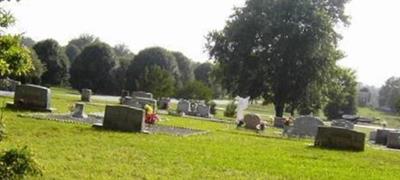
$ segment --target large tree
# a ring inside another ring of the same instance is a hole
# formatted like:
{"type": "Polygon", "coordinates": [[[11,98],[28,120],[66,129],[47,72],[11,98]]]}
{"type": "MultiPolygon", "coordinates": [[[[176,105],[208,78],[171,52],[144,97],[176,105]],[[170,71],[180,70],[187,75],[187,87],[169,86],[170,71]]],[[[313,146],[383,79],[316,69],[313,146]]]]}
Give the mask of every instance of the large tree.
{"type": "Polygon", "coordinates": [[[80,90],[84,88],[88,88],[93,90],[94,92],[104,94],[114,94],[118,90],[114,90],[116,86],[111,73],[118,64],[115,58],[112,48],[108,45],[104,43],[95,43],[85,48],[79,56],[75,60],[71,67],[71,77],[70,81],[73,88],[80,90]]]}
{"type": "Polygon", "coordinates": [[[95,37],[94,35],[86,34],[82,34],[77,38],[70,40],[66,47],[65,48],[66,53],[68,57],[71,62],[72,63],[79,54],[88,46],[95,43],[100,42],[99,38],[95,37]]]}
{"type": "Polygon", "coordinates": [[[176,60],[179,70],[181,74],[181,77],[178,83],[178,88],[180,88],[184,86],[186,84],[194,80],[194,76],[193,63],[190,59],[180,52],[172,52],[176,60]]]}
{"type": "Polygon", "coordinates": [[[154,96],[156,98],[169,97],[173,95],[175,91],[175,80],[173,76],[167,71],[161,68],[160,66],[156,65],[152,65],[144,68],[144,70],[135,81],[135,85],[136,84],[140,85],[142,91],[151,92],[154,96]]]}
{"type": "Polygon", "coordinates": [[[282,117],[285,105],[295,102],[306,94],[308,85],[324,80],[335,64],[337,60],[343,57],[341,52],[337,48],[337,42],[340,36],[334,27],[339,23],[347,25],[349,19],[344,13],[344,8],[347,0],[247,0],[244,8],[237,8],[222,31],[216,31],[209,34],[207,47],[211,56],[217,63],[224,87],[234,95],[249,96],[255,98],[261,96],[268,99],[274,104],[276,116],[282,117]]]}
{"type": "Polygon", "coordinates": [[[178,66],[174,57],[171,52],[163,48],[157,47],[151,47],[153,48],[148,48],[141,51],[136,55],[134,59],[129,66],[127,74],[127,88],[130,90],[142,90],[143,87],[147,85],[134,82],[138,80],[145,70],[145,68],[156,65],[170,73],[174,77],[174,81],[180,78],[180,74],[178,66]]]}
{"type": "Polygon", "coordinates": [[[213,70],[213,65],[210,63],[205,62],[207,63],[203,63],[197,66],[194,71],[195,79],[204,83],[205,85],[210,86],[211,86],[211,77],[210,77],[213,70]]]}
{"type": "Polygon", "coordinates": [[[57,85],[64,85],[68,83],[69,74],[69,70],[70,64],[67,57],[58,42],[52,39],[41,41],[34,45],[33,49],[34,49],[39,58],[46,67],[47,71],[42,75],[42,81],[44,84],[57,85]]]}

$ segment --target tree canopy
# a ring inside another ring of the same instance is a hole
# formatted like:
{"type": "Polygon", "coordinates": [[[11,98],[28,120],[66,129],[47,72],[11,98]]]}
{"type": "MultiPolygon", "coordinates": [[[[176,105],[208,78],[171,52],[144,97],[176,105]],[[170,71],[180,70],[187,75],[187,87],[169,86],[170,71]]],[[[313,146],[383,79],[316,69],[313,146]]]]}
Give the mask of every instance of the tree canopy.
{"type": "Polygon", "coordinates": [[[73,88],[80,90],[84,88],[88,88],[92,90],[97,93],[107,94],[111,94],[115,93],[115,82],[112,77],[111,73],[114,67],[118,66],[118,63],[115,58],[112,48],[108,45],[104,43],[95,43],[85,48],[80,55],[76,58],[71,67],[71,77],[70,81],[73,88]]]}
{"type": "Polygon", "coordinates": [[[145,68],[156,65],[173,75],[175,81],[180,78],[180,74],[179,69],[174,56],[167,50],[163,48],[157,47],[151,47],[153,48],[148,48],[141,51],[136,55],[134,59],[129,66],[127,74],[127,88],[131,90],[142,90],[141,88],[146,85],[138,83],[135,83],[135,80],[139,78],[141,74],[143,74],[145,68]]]}
{"type": "Polygon", "coordinates": [[[48,40],[41,41],[35,44],[33,48],[41,61],[46,66],[47,70],[42,76],[42,81],[44,84],[57,85],[64,85],[68,83],[69,74],[69,70],[70,64],[67,57],[58,42],[52,39],[46,39],[48,40]]]}
{"type": "Polygon", "coordinates": [[[327,79],[331,71],[336,65],[336,61],[344,56],[337,48],[337,42],[340,38],[340,34],[334,30],[337,23],[348,24],[348,18],[344,13],[344,6],[348,0],[278,0],[247,0],[244,8],[237,8],[222,31],[214,31],[209,34],[207,46],[211,57],[215,59],[223,86],[233,95],[250,96],[254,98],[261,96],[271,101],[275,105],[276,116],[281,117],[285,106],[297,101],[306,94],[308,85],[315,83],[319,84],[327,79]]]}

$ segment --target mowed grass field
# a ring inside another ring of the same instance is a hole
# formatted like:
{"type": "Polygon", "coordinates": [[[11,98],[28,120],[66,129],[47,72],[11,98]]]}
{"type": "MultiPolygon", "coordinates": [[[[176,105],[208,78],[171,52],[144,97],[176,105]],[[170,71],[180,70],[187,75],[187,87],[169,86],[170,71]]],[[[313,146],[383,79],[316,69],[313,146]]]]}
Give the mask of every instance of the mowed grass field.
{"type": "MultiPolygon", "coordinates": [[[[233,124],[216,123],[164,115],[161,124],[207,130],[208,134],[184,137],[162,134],[148,134],[116,132],[97,130],[88,125],[67,123],[18,117],[18,114],[26,112],[6,110],[5,113],[8,138],[0,143],[0,149],[4,150],[15,147],[21,147],[27,145],[43,168],[44,173],[43,177],[32,177],[28,179],[400,179],[400,151],[378,149],[368,144],[364,152],[339,151],[322,149],[312,147],[313,141],[309,139],[302,139],[282,137],[279,129],[269,128],[263,133],[240,129],[236,129],[233,124]]],[[[76,92],[58,88],[53,90],[52,104],[60,112],[68,112],[69,107],[79,100],[76,92]]],[[[102,112],[107,102],[95,101],[87,105],[87,112],[102,112]]],[[[1,99],[11,101],[10,97],[1,99]]]]}

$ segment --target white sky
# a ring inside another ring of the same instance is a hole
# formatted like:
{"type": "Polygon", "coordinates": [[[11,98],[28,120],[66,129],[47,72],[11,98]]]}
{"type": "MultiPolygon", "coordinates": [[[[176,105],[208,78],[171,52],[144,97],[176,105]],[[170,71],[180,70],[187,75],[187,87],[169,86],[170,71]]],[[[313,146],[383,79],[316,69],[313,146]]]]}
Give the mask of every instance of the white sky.
{"type": "MultiPolygon", "coordinates": [[[[144,48],[154,46],[161,46],[171,50],[180,51],[190,58],[196,61],[204,61],[208,59],[208,55],[204,50],[205,36],[209,31],[222,29],[234,6],[242,6],[246,0],[103,0],[23,0],[18,3],[1,3],[5,8],[12,11],[17,20],[16,25],[10,30],[14,33],[23,33],[37,41],[49,38],[55,39],[63,45],[67,44],[70,39],[77,37],[83,33],[93,34],[102,40],[112,45],[123,43],[129,46],[132,51],[136,53],[144,48]]],[[[392,76],[400,76],[400,67],[397,62],[400,58],[398,46],[400,42],[400,21],[396,18],[400,18],[400,0],[353,0],[348,6],[347,12],[352,16],[351,26],[341,30],[344,37],[341,43],[341,49],[345,51],[347,57],[339,63],[344,66],[353,68],[357,71],[358,81],[368,84],[379,86],[383,84],[386,79],[392,76]]]]}

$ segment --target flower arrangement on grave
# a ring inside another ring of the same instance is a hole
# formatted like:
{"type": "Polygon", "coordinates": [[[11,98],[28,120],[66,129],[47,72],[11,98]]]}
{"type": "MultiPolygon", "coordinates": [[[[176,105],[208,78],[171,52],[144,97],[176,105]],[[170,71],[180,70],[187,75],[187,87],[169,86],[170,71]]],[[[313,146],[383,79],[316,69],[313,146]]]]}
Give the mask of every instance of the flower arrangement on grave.
{"type": "Polygon", "coordinates": [[[155,112],[154,114],[153,108],[149,105],[145,105],[144,108],[146,113],[145,116],[145,123],[150,124],[155,124],[158,120],[159,122],[159,118],[157,114],[155,112]]]}

